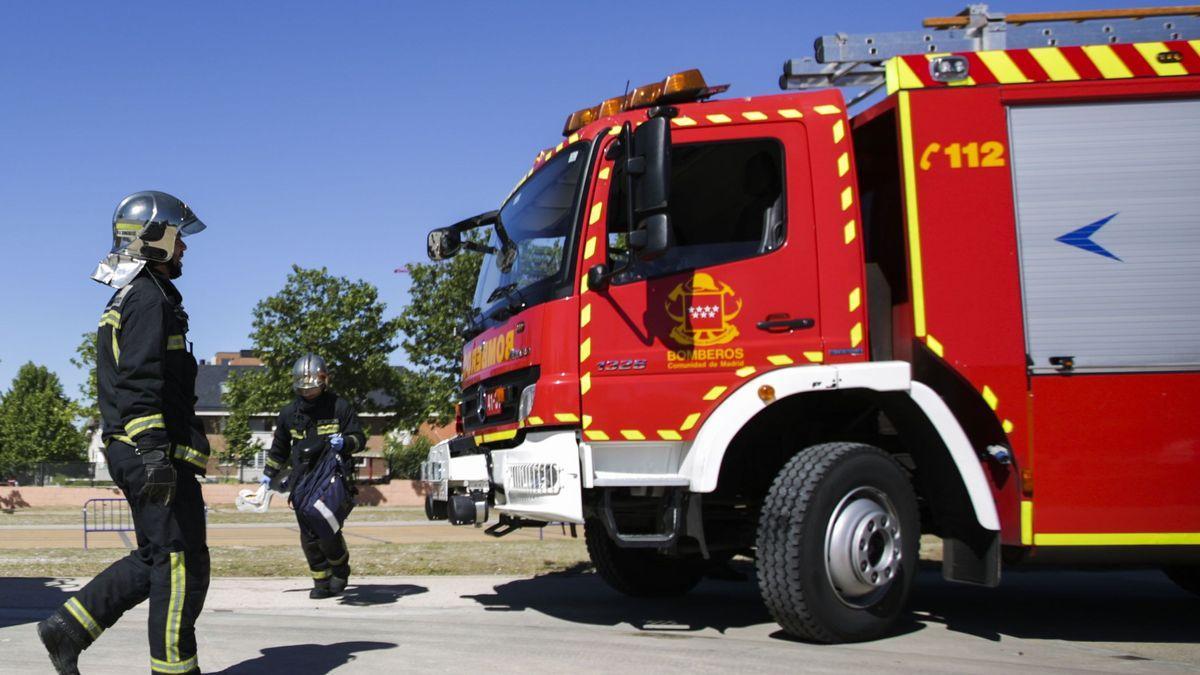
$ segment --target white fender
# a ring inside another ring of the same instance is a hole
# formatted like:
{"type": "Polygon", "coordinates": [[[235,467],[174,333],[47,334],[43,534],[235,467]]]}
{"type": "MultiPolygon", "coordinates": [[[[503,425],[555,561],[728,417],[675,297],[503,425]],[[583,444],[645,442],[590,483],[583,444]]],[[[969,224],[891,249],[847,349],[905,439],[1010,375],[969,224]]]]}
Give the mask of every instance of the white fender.
{"type": "Polygon", "coordinates": [[[708,493],[716,489],[724,453],[740,429],[769,404],[762,401],[757,393],[763,385],[774,387],[776,401],[798,394],[833,389],[869,389],[877,391],[906,391],[921,409],[937,431],[948,449],[966,488],[978,521],[985,529],[1000,530],[999,518],[989,485],[977,456],[960,424],[943,400],[928,386],[911,380],[910,363],[900,361],[838,365],[794,367],[772,370],[746,382],[717,407],[701,427],[685,456],[678,472],[689,478],[692,492],[708,493]]]}

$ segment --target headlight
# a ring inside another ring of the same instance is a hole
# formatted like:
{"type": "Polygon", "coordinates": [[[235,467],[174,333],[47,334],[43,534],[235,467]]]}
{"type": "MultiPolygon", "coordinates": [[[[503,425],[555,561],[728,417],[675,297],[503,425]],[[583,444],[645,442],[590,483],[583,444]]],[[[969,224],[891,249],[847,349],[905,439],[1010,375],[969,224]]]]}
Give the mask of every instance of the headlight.
{"type": "Polygon", "coordinates": [[[523,420],[531,414],[534,405],[535,397],[536,384],[525,386],[521,393],[518,408],[518,420],[523,420]]]}

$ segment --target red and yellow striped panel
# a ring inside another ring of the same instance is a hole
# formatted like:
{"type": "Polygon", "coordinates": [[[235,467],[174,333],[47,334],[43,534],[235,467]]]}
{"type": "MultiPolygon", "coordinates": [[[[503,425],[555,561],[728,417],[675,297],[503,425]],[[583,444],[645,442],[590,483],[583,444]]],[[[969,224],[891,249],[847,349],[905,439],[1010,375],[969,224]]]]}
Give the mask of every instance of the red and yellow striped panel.
{"type": "Polygon", "coordinates": [[[929,62],[935,58],[947,54],[910,55],[892,58],[885,63],[888,94],[901,90],[938,87],[1047,82],[1193,75],[1200,74],[1200,40],[1036,48],[1029,49],[957,53],[953,55],[965,57],[969,63],[968,78],[957,82],[945,83],[935,81],[931,76],[929,62]]]}

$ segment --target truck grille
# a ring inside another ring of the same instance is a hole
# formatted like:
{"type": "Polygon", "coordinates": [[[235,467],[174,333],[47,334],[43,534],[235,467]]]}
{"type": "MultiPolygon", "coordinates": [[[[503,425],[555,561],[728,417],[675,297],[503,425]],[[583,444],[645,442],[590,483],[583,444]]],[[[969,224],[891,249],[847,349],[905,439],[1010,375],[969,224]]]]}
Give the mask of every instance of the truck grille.
{"type": "Polygon", "coordinates": [[[445,463],[439,461],[427,461],[421,463],[420,472],[421,480],[425,482],[438,482],[446,479],[445,463]]]}
{"type": "Polygon", "coordinates": [[[562,489],[559,466],[552,463],[520,463],[507,465],[506,469],[507,479],[505,483],[506,491],[510,493],[533,495],[551,495],[558,494],[562,489]]]}

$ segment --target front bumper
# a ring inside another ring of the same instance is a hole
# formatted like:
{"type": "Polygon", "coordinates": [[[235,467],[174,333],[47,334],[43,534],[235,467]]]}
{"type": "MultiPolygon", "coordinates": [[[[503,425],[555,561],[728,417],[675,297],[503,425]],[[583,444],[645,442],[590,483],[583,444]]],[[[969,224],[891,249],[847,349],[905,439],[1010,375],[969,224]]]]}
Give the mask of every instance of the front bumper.
{"type": "Polygon", "coordinates": [[[422,466],[422,480],[425,484],[427,495],[436,502],[447,502],[454,496],[483,492],[498,512],[527,519],[551,522],[583,523],[580,448],[580,444],[575,430],[527,432],[522,442],[515,447],[502,449],[481,448],[481,453],[450,457],[450,441],[440,443],[431,450],[428,459],[422,466]]]}

